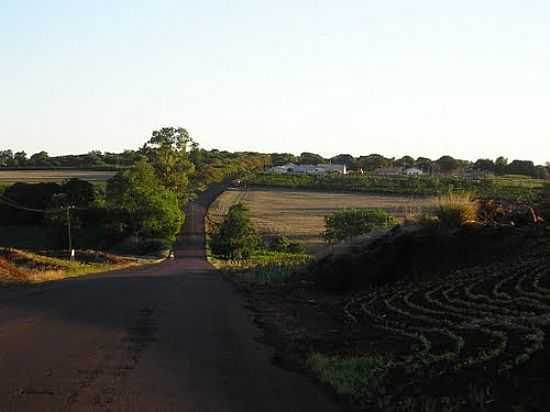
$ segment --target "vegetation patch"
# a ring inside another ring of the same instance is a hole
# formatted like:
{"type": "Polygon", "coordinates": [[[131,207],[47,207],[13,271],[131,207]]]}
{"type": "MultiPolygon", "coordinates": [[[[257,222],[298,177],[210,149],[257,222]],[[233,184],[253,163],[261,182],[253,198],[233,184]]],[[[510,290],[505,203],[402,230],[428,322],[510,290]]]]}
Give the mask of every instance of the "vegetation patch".
{"type": "Polygon", "coordinates": [[[367,356],[369,355],[344,357],[338,356],[329,356],[318,353],[314,353],[309,358],[307,363],[310,368],[317,373],[321,381],[329,384],[333,386],[339,394],[349,396],[358,401],[379,396],[382,389],[381,385],[384,381],[389,370],[392,366],[392,362],[385,359],[380,356],[367,356]]]}
{"type": "Polygon", "coordinates": [[[22,250],[1,248],[0,253],[0,286],[20,284],[32,284],[95,273],[105,272],[154,262],[150,260],[124,258],[100,252],[90,251],[78,251],[75,260],[72,261],[66,258],[67,254],[62,258],[59,252],[48,251],[40,254],[22,250]]]}
{"type": "Polygon", "coordinates": [[[433,176],[410,177],[404,176],[380,176],[368,175],[360,176],[354,175],[344,176],[283,175],[265,174],[257,174],[250,177],[247,181],[247,185],[285,188],[336,191],[360,192],[391,195],[420,196],[436,196],[451,192],[468,192],[479,198],[486,199],[497,199],[519,201],[533,201],[539,195],[545,180],[539,179],[532,179],[524,176],[518,177],[511,176],[488,178],[476,180],[457,177],[433,176]]]}

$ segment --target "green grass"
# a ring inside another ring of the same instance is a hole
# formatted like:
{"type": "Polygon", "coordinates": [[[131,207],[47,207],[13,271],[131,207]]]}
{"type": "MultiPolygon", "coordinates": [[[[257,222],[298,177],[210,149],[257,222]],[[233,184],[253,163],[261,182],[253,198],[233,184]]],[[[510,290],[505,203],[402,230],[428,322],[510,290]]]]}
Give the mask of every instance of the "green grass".
{"type": "Polygon", "coordinates": [[[275,252],[263,252],[253,255],[249,260],[237,261],[222,260],[211,256],[209,258],[210,262],[217,268],[223,271],[226,275],[248,284],[259,285],[277,285],[285,282],[300,268],[313,259],[308,254],[295,254],[275,252]]]}
{"type": "Polygon", "coordinates": [[[329,356],[317,353],[313,353],[309,358],[307,362],[308,366],[318,375],[320,380],[333,386],[339,394],[349,396],[356,400],[361,400],[378,398],[383,395],[383,382],[388,372],[392,366],[392,362],[385,359],[379,356],[355,356],[351,357],[329,356]]]}

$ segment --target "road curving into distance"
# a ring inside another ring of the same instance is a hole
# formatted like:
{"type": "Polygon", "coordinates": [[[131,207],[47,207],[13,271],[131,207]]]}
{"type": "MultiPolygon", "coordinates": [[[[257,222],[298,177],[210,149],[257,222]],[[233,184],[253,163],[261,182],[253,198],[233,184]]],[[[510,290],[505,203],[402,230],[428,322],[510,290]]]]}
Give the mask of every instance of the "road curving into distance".
{"type": "Polygon", "coordinates": [[[185,228],[175,250],[176,259],[159,264],[52,283],[42,286],[0,291],[0,412],[25,411],[198,411],[272,412],[337,411],[341,408],[326,397],[323,391],[306,377],[277,368],[270,361],[272,350],[257,341],[261,333],[255,326],[233,286],[208,264],[205,257],[203,221],[207,205],[220,192],[218,187],[203,194],[188,206],[185,228]]]}

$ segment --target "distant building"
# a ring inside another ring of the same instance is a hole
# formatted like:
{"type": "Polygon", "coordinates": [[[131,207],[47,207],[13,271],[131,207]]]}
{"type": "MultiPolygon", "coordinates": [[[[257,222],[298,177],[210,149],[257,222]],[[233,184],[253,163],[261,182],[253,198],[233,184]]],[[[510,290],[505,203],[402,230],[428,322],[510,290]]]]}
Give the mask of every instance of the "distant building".
{"type": "Polygon", "coordinates": [[[330,164],[308,165],[297,165],[292,163],[288,163],[288,164],[281,166],[272,167],[271,169],[268,169],[268,173],[279,174],[295,174],[316,175],[339,174],[346,175],[348,172],[345,164],[330,164]]]}
{"type": "Polygon", "coordinates": [[[492,171],[483,170],[474,168],[473,166],[468,166],[463,169],[462,177],[466,179],[483,179],[493,177],[495,176],[495,173],[492,171]]]}
{"type": "Polygon", "coordinates": [[[419,176],[424,175],[424,172],[420,169],[415,167],[411,167],[404,170],[404,174],[408,176],[419,176]]]}

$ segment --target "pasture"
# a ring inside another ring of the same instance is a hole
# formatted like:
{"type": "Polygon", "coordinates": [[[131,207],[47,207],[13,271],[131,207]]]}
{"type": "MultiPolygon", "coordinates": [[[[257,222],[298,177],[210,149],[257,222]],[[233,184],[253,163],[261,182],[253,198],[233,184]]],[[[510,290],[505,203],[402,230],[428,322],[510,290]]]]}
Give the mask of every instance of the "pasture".
{"type": "Polygon", "coordinates": [[[80,170],[78,169],[24,170],[0,170],[0,185],[5,184],[9,184],[19,182],[31,183],[52,182],[59,183],[69,179],[75,178],[88,181],[92,183],[99,183],[107,181],[117,173],[113,171],[80,170]]]}
{"type": "Polygon", "coordinates": [[[346,208],[380,208],[402,220],[409,214],[416,213],[427,207],[434,206],[437,200],[433,198],[417,198],[410,196],[379,195],[360,193],[336,193],[302,190],[280,189],[253,189],[246,191],[238,189],[232,189],[223,193],[211,206],[209,212],[209,218],[214,222],[220,222],[223,216],[232,205],[242,201],[250,209],[253,223],[256,229],[261,235],[284,234],[292,240],[302,242],[309,253],[317,253],[325,244],[319,235],[325,230],[324,217],[338,210],[346,208]]]}

